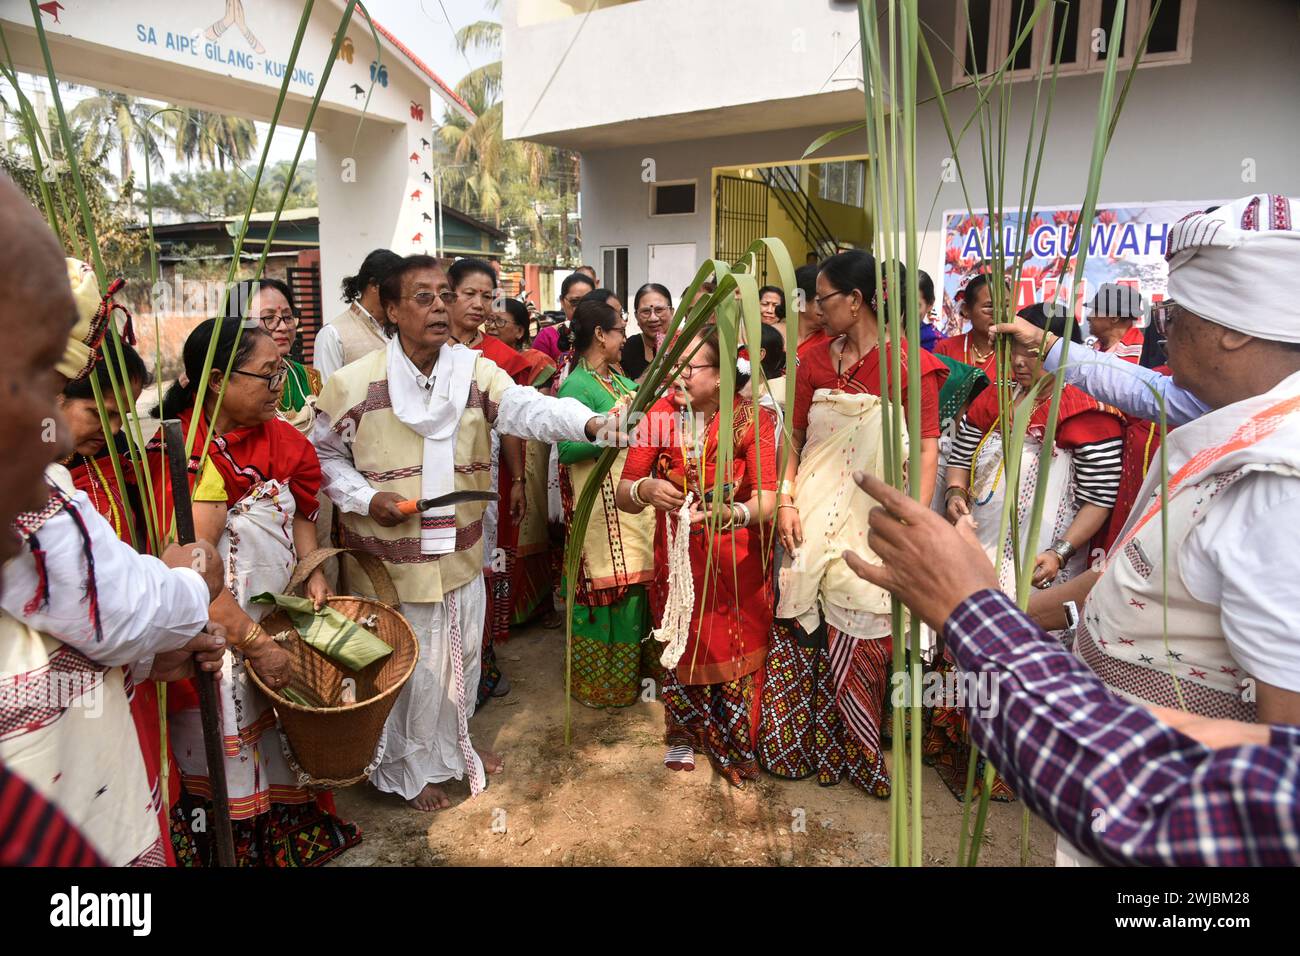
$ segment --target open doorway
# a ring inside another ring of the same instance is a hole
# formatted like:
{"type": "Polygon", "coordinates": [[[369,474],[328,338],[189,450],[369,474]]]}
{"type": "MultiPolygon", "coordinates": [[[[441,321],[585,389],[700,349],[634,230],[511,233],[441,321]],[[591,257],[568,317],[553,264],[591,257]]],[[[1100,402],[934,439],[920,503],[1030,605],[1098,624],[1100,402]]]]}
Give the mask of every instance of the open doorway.
{"type": "MultiPolygon", "coordinates": [[[[867,157],[860,155],[813,161],[800,160],[782,164],[718,167],[713,170],[713,200],[712,245],[715,257],[731,262],[737,261],[757,238],[772,237],[783,240],[796,267],[808,261],[817,261],[844,248],[865,248],[870,246],[871,226],[867,157]]],[[[764,280],[769,279],[765,254],[758,261],[758,275],[764,280]]]]}

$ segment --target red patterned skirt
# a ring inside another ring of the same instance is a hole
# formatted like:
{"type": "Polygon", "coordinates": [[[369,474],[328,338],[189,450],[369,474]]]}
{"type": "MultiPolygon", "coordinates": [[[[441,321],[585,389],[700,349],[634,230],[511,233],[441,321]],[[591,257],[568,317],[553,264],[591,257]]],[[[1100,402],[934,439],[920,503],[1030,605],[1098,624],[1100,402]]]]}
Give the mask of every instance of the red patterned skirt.
{"type": "Polygon", "coordinates": [[[854,639],[823,623],[810,635],[793,620],[777,619],[774,624],[761,697],[761,712],[756,751],[760,765],[772,775],[787,779],[802,779],[815,775],[821,786],[835,785],[846,777],[863,791],[882,799],[890,795],[890,778],[882,756],[881,729],[893,639],[854,639]]]}
{"type": "Polygon", "coordinates": [[[757,779],[759,768],[754,747],[756,724],[756,706],[759,696],[757,684],[761,683],[761,671],[722,683],[694,685],[681,684],[673,669],[664,674],[662,697],[665,709],[665,742],[670,747],[684,745],[691,747],[693,752],[706,755],[715,771],[735,786],[743,786],[743,781],[757,779]]]}

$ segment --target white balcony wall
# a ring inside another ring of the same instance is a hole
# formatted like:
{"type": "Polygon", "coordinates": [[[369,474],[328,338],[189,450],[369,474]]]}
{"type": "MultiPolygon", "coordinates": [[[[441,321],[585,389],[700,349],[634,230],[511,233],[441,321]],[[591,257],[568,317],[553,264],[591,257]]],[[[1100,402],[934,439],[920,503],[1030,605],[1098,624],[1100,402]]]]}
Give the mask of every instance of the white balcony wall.
{"type": "Polygon", "coordinates": [[[641,0],[537,22],[542,15],[557,16],[554,0],[506,0],[503,9],[505,135],[582,147],[702,137],[824,122],[850,121],[861,115],[860,75],[856,5],[835,0],[641,0]]]}

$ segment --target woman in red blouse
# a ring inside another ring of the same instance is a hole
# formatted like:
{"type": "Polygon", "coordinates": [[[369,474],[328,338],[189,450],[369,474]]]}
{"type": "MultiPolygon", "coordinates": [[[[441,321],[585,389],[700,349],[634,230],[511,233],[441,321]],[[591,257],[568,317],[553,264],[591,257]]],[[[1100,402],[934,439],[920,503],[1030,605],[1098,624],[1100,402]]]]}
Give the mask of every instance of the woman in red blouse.
{"type": "MultiPolygon", "coordinates": [[[[669,396],[656,403],[636,430],[617,491],[618,508],[636,514],[648,506],[656,508],[655,561],[661,571],[651,588],[651,607],[659,639],[667,641],[663,662],[668,669],[663,688],[668,751],[664,764],[674,770],[693,770],[695,753],[706,754],[715,770],[736,787],[758,776],[758,765],[754,749],[759,685],[773,614],[772,576],[765,555],[772,545],[770,524],[778,481],[774,413],[762,407],[755,418],[752,404],[721,396],[717,330],[705,329],[687,349],[687,358],[669,396]],[[670,582],[672,557],[668,545],[669,522],[674,534],[689,534],[689,572],[694,590],[694,606],[681,605],[683,581],[670,582]],[[718,480],[719,413],[722,402],[735,402],[732,435],[734,454],[729,470],[718,480]],[[692,496],[689,525],[683,528],[676,517],[688,495],[692,496]]],[[[747,361],[740,359],[735,382],[737,393],[749,380],[747,361]]]]}
{"type": "MultiPolygon", "coordinates": [[[[857,492],[850,477],[855,470],[883,474],[881,370],[874,258],[854,249],[831,257],[820,265],[814,301],[823,318],[828,342],[803,354],[797,371],[791,451],[778,495],[778,538],[786,552],[780,572],[780,599],[766,667],[758,750],[761,763],[773,775],[798,779],[816,774],[822,785],[834,785],[846,776],[865,791],[882,798],[889,795],[889,778],[880,755],[880,727],[891,652],[889,595],[857,578],[840,557],[846,548],[868,554],[866,514],[873,502],[857,492]]],[[[912,476],[926,502],[933,493],[940,431],[938,396],[947,368],[929,353],[920,352],[920,381],[908,382],[906,344],[898,343],[904,409],[911,388],[920,388],[921,420],[920,474],[912,476]]],[[[893,345],[884,356],[889,367],[893,345]]]]}
{"type": "Polygon", "coordinates": [[[963,319],[971,325],[970,330],[960,335],[952,336],[936,343],[933,349],[935,353],[978,368],[985,372],[991,382],[996,380],[996,352],[992,327],[994,323],[992,298],[987,275],[982,273],[973,277],[960,294],[960,308],[963,319]]]}

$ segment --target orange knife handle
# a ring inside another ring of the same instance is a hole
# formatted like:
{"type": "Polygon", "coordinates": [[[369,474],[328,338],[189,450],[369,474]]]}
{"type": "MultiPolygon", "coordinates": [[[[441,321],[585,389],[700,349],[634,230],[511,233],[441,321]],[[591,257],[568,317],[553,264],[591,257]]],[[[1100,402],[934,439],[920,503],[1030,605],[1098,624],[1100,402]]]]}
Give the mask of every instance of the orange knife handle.
{"type": "Polygon", "coordinates": [[[398,511],[406,515],[413,515],[417,513],[419,504],[418,500],[411,499],[402,501],[397,504],[398,511]]]}

